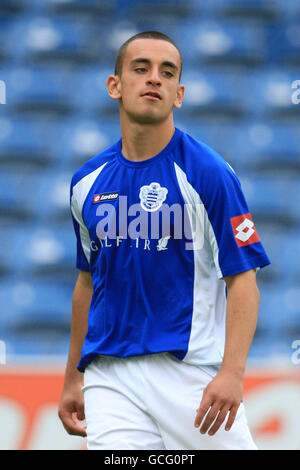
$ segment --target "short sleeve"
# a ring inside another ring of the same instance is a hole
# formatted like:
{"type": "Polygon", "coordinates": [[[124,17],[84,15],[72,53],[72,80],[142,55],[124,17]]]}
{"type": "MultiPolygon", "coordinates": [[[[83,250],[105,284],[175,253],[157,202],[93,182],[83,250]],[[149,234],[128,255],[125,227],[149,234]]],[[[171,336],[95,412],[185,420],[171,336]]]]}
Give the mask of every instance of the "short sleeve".
{"type": "Polygon", "coordinates": [[[90,238],[88,230],[83,220],[82,215],[82,211],[76,199],[76,195],[74,194],[72,185],[71,183],[70,198],[70,207],[74,230],[76,238],[76,267],[81,270],[86,271],[90,271],[89,257],[90,249],[89,251],[90,243],[90,238]]]}
{"type": "Polygon", "coordinates": [[[252,216],[249,209],[238,178],[232,168],[224,161],[217,165],[208,177],[204,178],[202,184],[201,198],[206,210],[207,220],[205,231],[212,249],[218,277],[222,278],[226,276],[232,275],[255,268],[261,268],[271,263],[265,251],[256,229],[252,216]]]}

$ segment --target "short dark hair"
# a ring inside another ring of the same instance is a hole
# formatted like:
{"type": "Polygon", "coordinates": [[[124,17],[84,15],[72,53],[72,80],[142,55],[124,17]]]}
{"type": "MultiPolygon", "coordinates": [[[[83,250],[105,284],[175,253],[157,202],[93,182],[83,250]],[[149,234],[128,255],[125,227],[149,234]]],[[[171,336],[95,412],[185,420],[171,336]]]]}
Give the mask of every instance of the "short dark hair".
{"type": "Polygon", "coordinates": [[[115,74],[121,77],[122,69],[123,62],[127,47],[131,42],[137,39],[143,39],[141,38],[152,39],[163,40],[169,42],[174,45],[174,47],[178,50],[180,58],[180,65],[179,82],[181,78],[182,68],[182,56],[180,51],[178,47],[172,39],[168,36],[158,31],[146,31],[144,32],[138,33],[126,40],[121,46],[118,51],[115,63],[115,74]]]}

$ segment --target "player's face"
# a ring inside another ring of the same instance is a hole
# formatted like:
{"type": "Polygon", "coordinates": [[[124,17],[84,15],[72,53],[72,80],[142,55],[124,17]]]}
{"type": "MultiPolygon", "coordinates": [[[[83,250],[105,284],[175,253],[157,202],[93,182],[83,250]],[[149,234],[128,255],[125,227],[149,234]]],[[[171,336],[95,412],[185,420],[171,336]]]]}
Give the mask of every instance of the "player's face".
{"type": "Polygon", "coordinates": [[[130,119],[142,123],[158,123],[163,121],[168,118],[174,107],[179,108],[182,102],[184,91],[183,85],[179,85],[180,63],[180,56],[177,49],[170,43],[166,41],[153,39],[138,39],[133,41],[128,45],[123,62],[122,70],[122,74],[118,84],[118,88],[120,93],[121,106],[130,119]]]}

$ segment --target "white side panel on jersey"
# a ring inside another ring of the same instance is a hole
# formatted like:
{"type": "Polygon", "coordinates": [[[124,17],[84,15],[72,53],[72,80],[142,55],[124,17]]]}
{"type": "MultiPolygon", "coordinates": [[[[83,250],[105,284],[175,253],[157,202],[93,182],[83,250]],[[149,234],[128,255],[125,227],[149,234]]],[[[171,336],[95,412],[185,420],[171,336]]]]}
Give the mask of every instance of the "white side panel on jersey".
{"type": "Polygon", "coordinates": [[[218,254],[219,256],[219,251],[217,241],[211,224],[208,217],[207,212],[199,194],[197,192],[188,181],[186,175],[180,167],[174,162],[175,170],[179,186],[187,208],[190,217],[191,223],[197,230],[202,232],[196,234],[195,250],[199,249],[202,250],[204,239],[206,236],[209,240],[210,245],[213,252],[214,261],[218,278],[222,278],[223,276],[219,263],[218,254]],[[191,220],[195,220],[196,215],[196,224],[191,220]]]}
{"type": "MultiPolygon", "coordinates": [[[[199,218],[197,226],[197,230],[201,230],[203,234],[203,242],[201,248],[193,249],[194,259],[193,313],[188,351],[183,360],[194,364],[205,364],[204,357],[211,357],[213,365],[221,362],[223,353],[224,323],[224,314],[226,302],[224,282],[219,280],[222,276],[218,260],[218,247],[216,239],[204,205],[199,195],[187,180],[187,176],[178,165],[174,163],[177,179],[185,204],[194,205],[196,204],[202,208],[196,211],[199,218]],[[211,300],[216,298],[216,304],[211,300]]],[[[189,214],[192,214],[193,210],[188,210],[189,214]]]]}
{"type": "Polygon", "coordinates": [[[86,198],[94,182],[105,166],[107,162],[106,162],[98,168],[81,179],[73,188],[73,192],[71,200],[71,207],[72,213],[75,219],[79,223],[80,236],[82,247],[88,262],[90,262],[90,239],[88,230],[84,222],[82,215],[82,209],[86,198]]]}
{"type": "MultiPolygon", "coordinates": [[[[191,235],[191,242],[186,242],[185,249],[200,250],[203,248],[204,240],[204,226],[205,208],[201,200],[199,195],[190,184],[187,180],[186,174],[184,173],[176,163],[174,163],[178,182],[180,187],[183,198],[184,198],[186,211],[188,215],[191,233],[188,235],[191,235]]],[[[185,235],[187,238],[187,231],[185,226],[185,235]]]]}

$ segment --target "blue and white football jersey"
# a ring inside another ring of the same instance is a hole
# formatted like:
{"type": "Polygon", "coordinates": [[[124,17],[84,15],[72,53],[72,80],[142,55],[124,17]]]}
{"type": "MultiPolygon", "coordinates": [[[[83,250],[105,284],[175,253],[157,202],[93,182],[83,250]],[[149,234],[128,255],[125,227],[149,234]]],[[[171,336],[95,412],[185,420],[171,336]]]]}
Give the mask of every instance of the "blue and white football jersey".
{"type": "Polygon", "coordinates": [[[71,210],[77,242],[77,268],[91,273],[93,284],[93,294],[89,312],[88,327],[78,368],[82,372],[97,354],[124,357],[168,352],[180,360],[197,365],[218,365],[222,363],[225,342],[226,284],[222,278],[255,268],[260,268],[270,263],[258,235],[236,174],[223,158],[208,146],[176,128],[170,143],[156,156],[140,162],[130,161],[122,155],[122,139],[109,148],[87,161],[73,176],[71,184],[71,210]]]}

